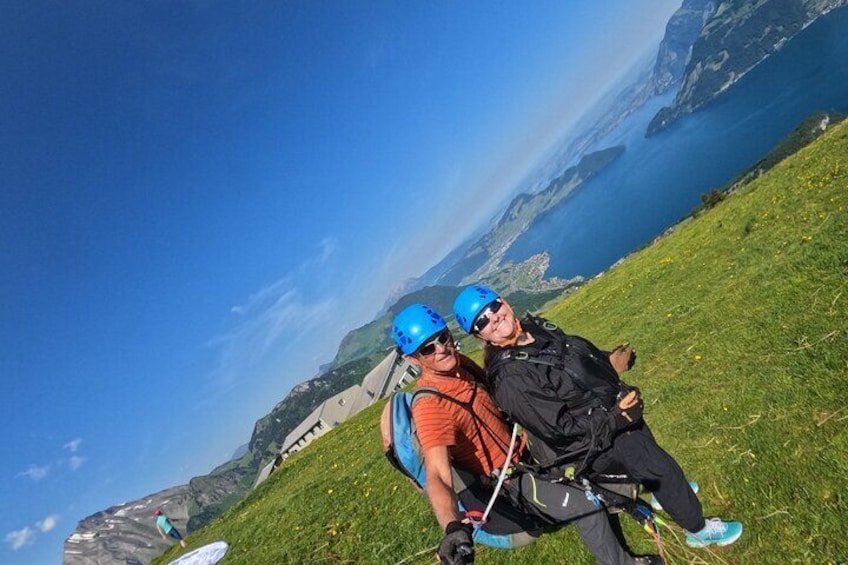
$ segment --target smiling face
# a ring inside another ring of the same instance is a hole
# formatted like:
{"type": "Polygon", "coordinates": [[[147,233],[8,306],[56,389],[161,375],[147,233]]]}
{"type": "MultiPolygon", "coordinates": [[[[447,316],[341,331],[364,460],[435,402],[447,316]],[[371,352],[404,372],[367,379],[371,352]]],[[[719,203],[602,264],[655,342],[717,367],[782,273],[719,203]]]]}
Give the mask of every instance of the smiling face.
{"type": "Polygon", "coordinates": [[[454,374],[459,366],[459,356],[453,338],[449,331],[446,329],[427,340],[414,354],[405,357],[410,363],[421,368],[424,373],[442,375],[454,374]]]}
{"type": "Polygon", "coordinates": [[[476,319],[473,327],[477,329],[475,335],[481,339],[493,345],[498,347],[514,343],[520,332],[520,326],[515,316],[513,311],[507,302],[503,301],[500,307],[492,307],[495,305],[490,305],[483,309],[476,319]],[[487,321],[484,323],[484,316],[487,321]]]}

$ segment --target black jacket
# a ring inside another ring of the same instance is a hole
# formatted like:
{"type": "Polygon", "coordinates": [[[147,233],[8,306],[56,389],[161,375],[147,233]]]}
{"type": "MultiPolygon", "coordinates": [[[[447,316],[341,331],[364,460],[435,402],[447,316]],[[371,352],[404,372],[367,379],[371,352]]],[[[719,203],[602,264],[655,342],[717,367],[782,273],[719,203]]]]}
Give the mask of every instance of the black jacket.
{"type": "Polygon", "coordinates": [[[602,351],[586,339],[565,334],[552,323],[542,318],[528,316],[521,322],[523,329],[531,334],[535,340],[533,344],[504,348],[488,347],[486,354],[486,369],[495,399],[500,408],[514,421],[523,426],[531,435],[531,453],[542,464],[553,455],[560,456],[571,454],[581,456],[602,450],[609,446],[614,435],[624,424],[615,414],[616,396],[628,388],[620,379],[610,362],[608,353],[602,351]],[[543,441],[549,449],[533,450],[533,439],[543,441]]]}

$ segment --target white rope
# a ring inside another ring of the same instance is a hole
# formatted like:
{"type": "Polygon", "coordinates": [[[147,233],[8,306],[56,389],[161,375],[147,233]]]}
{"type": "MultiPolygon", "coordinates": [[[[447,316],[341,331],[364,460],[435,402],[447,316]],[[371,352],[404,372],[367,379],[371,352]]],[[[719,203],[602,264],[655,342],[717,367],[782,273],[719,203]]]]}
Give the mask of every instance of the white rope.
{"type": "Polygon", "coordinates": [[[480,526],[484,525],[493,506],[504,481],[506,477],[507,471],[511,463],[512,456],[514,449],[518,431],[518,424],[514,424],[509,448],[503,468],[500,473],[496,486],[486,509],[480,521],[480,526]]]}

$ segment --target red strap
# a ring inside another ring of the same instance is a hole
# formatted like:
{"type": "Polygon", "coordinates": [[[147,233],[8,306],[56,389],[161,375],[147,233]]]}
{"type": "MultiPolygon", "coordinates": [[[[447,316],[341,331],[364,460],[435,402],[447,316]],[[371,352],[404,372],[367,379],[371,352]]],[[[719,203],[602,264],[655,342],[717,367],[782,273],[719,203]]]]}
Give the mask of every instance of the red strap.
{"type": "Polygon", "coordinates": [[[465,521],[475,526],[482,526],[483,512],[476,510],[469,510],[465,512],[465,521]]]}

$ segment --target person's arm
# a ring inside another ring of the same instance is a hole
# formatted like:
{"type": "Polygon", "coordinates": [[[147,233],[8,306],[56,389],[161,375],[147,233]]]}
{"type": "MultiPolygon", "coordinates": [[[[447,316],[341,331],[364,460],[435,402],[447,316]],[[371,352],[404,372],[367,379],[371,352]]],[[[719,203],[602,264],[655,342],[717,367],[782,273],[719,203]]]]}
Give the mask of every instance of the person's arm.
{"type": "Polygon", "coordinates": [[[167,541],[167,539],[161,527],[157,524],[156,526],[158,533],[159,531],[160,536],[163,540],[167,541]]]}
{"type": "Polygon", "coordinates": [[[427,482],[425,490],[437,520],[443,531],[451,522],[463,519],[458,509],[456,495],[453,489],[451,465],[449,452],[447,446],[435,446],[424,451],[424,460],[427,482]]]}
{"type": "Polygon", "coordinates": [[[452,483],[452,475],[449,452],[447,446],[434,446],[424,451],[425,468],[427,479],[426,491],[438,523],[444,532],[444,536],[437,549],[437,556],[442,564],[467,563],[474,563],[473,529],[471,525],[462,522],[463,517],[458,510],[457,499],[452,483]]]}

